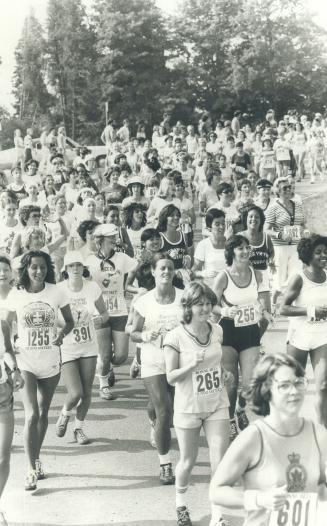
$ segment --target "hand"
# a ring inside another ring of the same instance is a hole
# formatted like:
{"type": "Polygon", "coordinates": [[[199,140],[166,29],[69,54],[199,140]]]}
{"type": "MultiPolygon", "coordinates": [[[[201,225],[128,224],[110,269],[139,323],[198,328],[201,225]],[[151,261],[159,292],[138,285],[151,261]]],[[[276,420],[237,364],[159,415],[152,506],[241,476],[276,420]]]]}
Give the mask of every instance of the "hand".
{"type": "Polygon", "coordinates": [[[213,270],[203,270],[202,273],[202,277],[205,278],[214,278],[218,273],[217,271],[213,270]]]}
{"type": "Polygon", "coordinates": [[[186,269],[190,269],[191,267],[191,257],[189,255],[185,255],[183,258],[183,268],[186,269]]]}
{"type": "Polygon", "coordinates": [[[54,346],[58,346],[60,347],[62,345],[63,341],[63,336],[60,332],[52,341],[52,345],[54,346]]]}
{"type": "Polygon", "coordinates": [[[157,339],[160,335],[160,332],[158,331],[143,331],[142,334],[142,340],[144,343],[148,343],[152,341],[157,339]]]}
{"type": "Polygon", "coordinates": [[[235,380],[234,376],[231,372],[226,370],[227,369],[222,369],[222,382],[224,385],[228,385],[232,388],[235,384],[235,380]]]}
{"type": "Polygon", "coordinates": [[[264,491],[258,491],[257,498],[257,506],[270,510],[278,510],[282,509],[286,501],[287,497],[286,485],[272,490],[264,491]]]}
{"type": "Polygon", "coordinates": [[[238,309],[238,307],[236,306],[231,306],[233,307],[229,307],[228,317],[230,318],[234,318],[236,316],[238,309]]]}
{"type": "Polygon", "coordinates": [[[327,307],[315,307],[315,316],[317,320],[322,320],[327,319],[327,307]]]}
{"type": "Polygon", "coordinates": [[[98,315],[93,317],[93,321],[95,330],[98,330],[102,328],[103,324],[103,319],[101,315],[98,315]]]}
{"type": "Polygon", "coordinates": [[[204,358],[204,351],[202,350],[197,350],[195,354],[191,363],[193,367],[196,367],[199,363],[203,362],[204,358]]]}
{"type": "Polygon", "coordinates": [[[146,288],[142,287],[140,287],[137,292],[137,296],[141,296],[148,292],[148,290],[146,288]]]}
{"type": "Polygon", "coordinates": [[[25,382],[20,372],[21,371],[15,370],[12,374],[13,390],[16,391],[17,391],[23,387],[25,382]]]}

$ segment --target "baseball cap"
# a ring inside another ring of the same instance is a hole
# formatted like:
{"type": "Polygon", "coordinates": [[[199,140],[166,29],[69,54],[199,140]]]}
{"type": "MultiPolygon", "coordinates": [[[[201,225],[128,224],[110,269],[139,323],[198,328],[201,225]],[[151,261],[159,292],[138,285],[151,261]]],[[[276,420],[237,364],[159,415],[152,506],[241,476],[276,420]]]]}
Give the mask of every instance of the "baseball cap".
{"type": "Polygon", "coordinates": [[[240,141],[238,142],[237,142],[235,146],[238,147],[243,147],[243,143],[244,142],[240,141]]]}
{"type": "Polygon", "coordinates": [[[94,237],[109,237],[118,235],[118,230],[117,226],[111,223],[107,224],[103,224],[99,225],[95,228],[94,233],[93,232],[94,237]]]}
{"type": "Polygon", "coordinates": [[[145,186],[144,183],[141,178],[137,176],[134,176],[130,178],[127,183],[127,187],[133,185],[138,184],[144,187],[145,186]]]}
{"type": "Polygon", "coordinates": [[[273,185],[270,181],[264,178],[260,179],[256,182],[256,187],[259,188],[271,188],[273,185]]]}

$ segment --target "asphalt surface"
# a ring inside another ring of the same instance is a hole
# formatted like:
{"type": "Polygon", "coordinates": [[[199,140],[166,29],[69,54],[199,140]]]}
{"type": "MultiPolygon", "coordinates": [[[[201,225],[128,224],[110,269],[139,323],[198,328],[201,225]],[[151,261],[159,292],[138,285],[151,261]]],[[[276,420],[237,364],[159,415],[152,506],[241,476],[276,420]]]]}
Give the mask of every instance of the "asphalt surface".
{"type": "MultiPolygon", "coordinates": [[[[94,385],[92,402],[84,432],[93,440],[90,445],[80,446],[74,442],[72,421],[64,438],[57,438],[55,432],[55,423],[64,401],[65,389],[61,381],[55,395],[49,415],[49,427],[44,444],[41,457],[48,478],[38,483],[38,489],[33,492],[24,492],[25,464],[22,436],[24,415],[19,393],[15,401],[15,432],[10,477],[2,499],[2,507],[11,526],[79,525],[104,526],[111,524],[118,526],[172,526],[176,525],[175,512],[174,486],[160,486],[158,478],[158,460],[156,452],[149,443],[149,428],[145,408],[147,399],[141,379],[129,379],[129,367],[133,352],[131,352],[127,364],[115,370],[117,381],[115,388],[116,400],[110,402],[101,400],[98,395],[98,384],[94,385]]],[[[192,520],[195,526],[207,526],[210,521],[210,506],[208,500],[208,486],[210,475],[208,453],[204,436],[201,436],[198,459],[193,471],[188,495],[192,520]]],[[[287,319],[277,319],[276,323],[266,334],[263,341],[266,352],[285,351],[287,319]]],[[[306,181],[298,185],[297,192],[304,196],[327,189],[327,182],[311,185],[306,181]]],[[[310,385],[302,414],[313,417],[314,389],[311,372],[309,368],[310,385]]],[[[241,514],[228,512],[225,516],[231,519],[231,526],[240,526],[243,522],[241,514]]],[[[178,446],[173,432],[172,454],[174,466],[178,459],[178,446]]]]}

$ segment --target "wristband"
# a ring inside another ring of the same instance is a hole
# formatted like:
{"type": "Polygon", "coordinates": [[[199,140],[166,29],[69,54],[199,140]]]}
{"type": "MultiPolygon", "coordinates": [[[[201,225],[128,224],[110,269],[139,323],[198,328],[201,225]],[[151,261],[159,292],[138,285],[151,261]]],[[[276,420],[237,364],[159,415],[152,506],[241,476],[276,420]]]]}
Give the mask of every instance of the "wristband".
{"type": "Polygon", "coordinates": [[[247,511],[258,510],[259,508],[257,501],[258,491],[256,490],[246,490],[244,493],[243,503],[244,505],[244,509],[247,511]]]}
{"type": "Polygon", "coordinates": [[[314,322],[316,319],[315,308],[316,307],[311,305],[307,307],[307,321],[312,322],[314,322]]]}

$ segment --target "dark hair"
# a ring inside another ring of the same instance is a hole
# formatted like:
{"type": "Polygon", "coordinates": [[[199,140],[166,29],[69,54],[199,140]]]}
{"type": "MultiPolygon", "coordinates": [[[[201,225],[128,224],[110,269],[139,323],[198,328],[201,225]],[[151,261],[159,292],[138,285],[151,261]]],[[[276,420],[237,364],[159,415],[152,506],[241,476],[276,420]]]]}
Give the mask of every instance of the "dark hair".
{"type": "Polygon", "coordinates": [[[224,218],[224,220],[226,216],[224,212],[223,211],[216,208],[212,208],[207,211],[205,218],[206,227],[211,229],[214,218],[215,219],[224,218]]]}
{"type": "Polygon", "coordinates": [[[41,209],[39,206],[31,205],[27,205],[22,207],[19,209],[19,218],[23,226],[26,226],[28,221],[31,214],[31,213],[36,212],[40,214],[41,216],[41,209]]]}
{"type": "Polygon", "coordinates": [[[167,228],[167,218],[171,216],[176,212],[180,215],[178,216],[181,217],[181,213],[179,209],[175,205],[171,204],[168,204],[161,210],[159,216],[158,221],[157,228],[159,232],[165,232],[167,228]]]}
{"type": "Polygon", "coordinates": [[[145,227],[147,220],[146,216],[145,207],[140,203],[131,203],[125,210],[125,225],[128,229],[132,227],[133,220],[133,216],[134,212],[138,211],[142,211],[143,216],[142,219],[141,224],[141,228],[145,227]]]}
{"type": "Polygon", "coordinates": [[[151,266],[153,270],[155,269],[158,262],[158,261],[163,260],[170,260],[173,264],[174,268],[175,267],[175,263],[173,258],[170,256],[168,252],[159,252],[155,254],[154,254],[151,260],[151,266]]]}
{"type": "Polygon", "coordinates": [[[121,165],[120,166],[120,172],[125,171],[129,174],[133,173],[132,172],[132,170],[129,164],[127,162],[121,165]]]}
{"type": "Polygon", "coordinates": [[[252,205],[248,208],[246,208],[242,215],[242,222],[246,229],[247,227],[247,221],[248,215],[250,211],[256,211],[258,214],[260,219],[259,232],[262,232],[265,221],[265,215],[262,209],[256,205],[252,205]]]}
{"type": "Polygon", "coordinates": [[[37,258],[35,257],[43,258],[46,264],[47,268],[47,272],[46,276],[44,280],[45,283],[56,284],[54,268],[50,255],[42,251],[38,250],[31,250],[24,254],[21,259],[20,265],[18,269],[18,281],[17,286],[25,289],[29,286],[30,280],[28,274],[28,269],[31,264],[32,258],[37,258]]]}
{"type": "Polygon", "coordinates": [[[120,167],[119,165],[113,165],[104,175],[104,176],[108,182],[110,182],[111,177],[113,173],[117,173],[119,176],[121,172],[120,167]]]}
{"type": "Polygon", "coordinates": [[[251,189],[251,185],[252,186],[250,181],[246,178],[245,179],[241,179],[238,183],[237,186],[239,191],[240,190],[241,190],[243,186],[248,185],[251,189]]]}
{"type": "Polygon", "coordinates": [[[141,243],[144,244],[150,239],[157,238],[161,238],[160,232],[157,229],[153,228],[148,228],[144,230],[143,231],[141,235],[141,243]]]}
{"type": "Polygon", "coordinates": [[[217,196],[220,196],[224,191],[228,190],[232,192],[233,192],[234,188],[233,187],[230,183],[224,182],[223,182],[219,184],[217,188],[217,196]]]}
{"type": "Polygon", "coordinates": [[[225,257],[227,265],[230,266],[232,265],[234,258],[234,249],[240,246],[245,242],[248,246],[249,245],[249,241],[248,240],[245,236],[238,234],[232,236],[226,241],[225,250],[225,257]]]}
{"type": "Polygon", "coordinates": [[[119,215],[119,209],[117,205],[115,205],[111,204],[107,206],[104,211],[104,216],[107,217],[109,213],[109,212],[114,211],[118,213],[119,215]]]}
{"type": "MultiPolygon", "coordinates": [[[[91,274],[90,273],[87,267],[83,266],[83,272],[82,277],[85,278],[89,278],[91,274]]],[[[65,270],[64,269],[61,273],[61,276],[63,280],[67,280],[68,278],[68,272],[65,270]]]]}
{"type": "Polygon", "coordinates": [[[218,165],[218,163],[212,163],[212,162],[208,164],[205,173],[206,179],[208,184],[211,185],[212,180],[214,176],[221,176],[221,171],[218,165]]]}
{"type": "Polygon", "coordinates": [[[263,357],[257,364],[254,369],[250,385],[245,394],[245,396],[252,410],[258,415],[265,416],[270,414],[271,384],[275,372],[282,366],[286,366],[292,368],[297,377],[305,377],[305,372],[300,363],[291,356],[285,353],[279,353],[277,354],[269,354],[263,357]]]}
{"type": "Polygon", "coordinates": [[[324,245],[327,249],[327,237],[314,234],[307,238],[301,238],[297,246],[297,250],[298,254],[300,260],[308,266],[311,262],[315,248],[319,245],[324,245]]]}
{"type": "Polygon", "coordinates": [[[183,314],[182,319],[184,323],[189,323],[192,319],[192,307],[200,302],[202,298],[207,299],[211,304],[213,306],[217,304],[217,298],[215,293],[205,284],[201,282],[197,281],[191,281],[187,286],[183,292],[181,302],[183,310],[183,314]]]}
{"type": "Polygon", "coordinates": [[[78,225],[77,230],[78,235],[79,235],[84,242],[86,242],[86,233],[91,230],[92,230],[101,223],[97,222],[99,221],[91,220],[84,220],[78,225]]]}
{"type": "Polygon", "coordinates": [[[11,269],[11,263],[10,261],[6,256],[0,255],[0,263],[2,263],[7,264],[11,269]]]}

